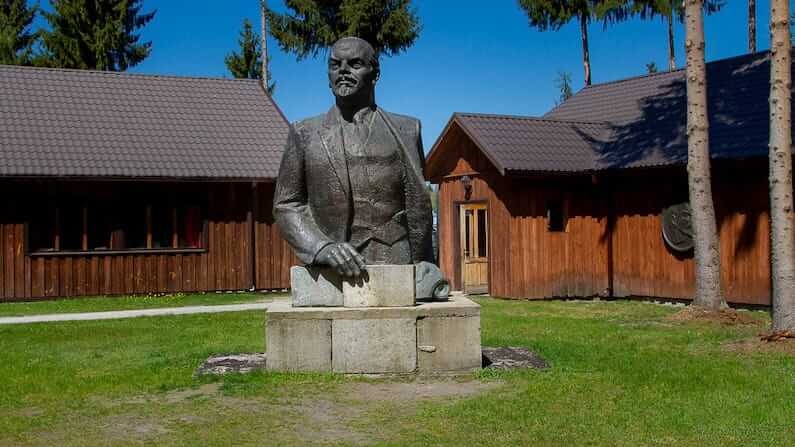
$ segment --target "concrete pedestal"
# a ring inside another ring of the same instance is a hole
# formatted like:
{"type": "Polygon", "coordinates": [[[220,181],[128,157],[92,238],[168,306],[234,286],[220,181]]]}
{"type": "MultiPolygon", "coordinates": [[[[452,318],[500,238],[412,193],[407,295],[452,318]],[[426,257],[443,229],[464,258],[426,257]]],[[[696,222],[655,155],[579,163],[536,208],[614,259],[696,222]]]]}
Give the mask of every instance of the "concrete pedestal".
{"type": "Polygon", "coordinates": [[[480,322],[480,306],[462,295],[443,302],[433,302],[405,307],[294,307],[288,302],[275,303],[268,311],[266,339],[267,351],[267,369],[285,371],[309,371],[357,374],[441,373],[470,371],[481,367],[480,322]]]}

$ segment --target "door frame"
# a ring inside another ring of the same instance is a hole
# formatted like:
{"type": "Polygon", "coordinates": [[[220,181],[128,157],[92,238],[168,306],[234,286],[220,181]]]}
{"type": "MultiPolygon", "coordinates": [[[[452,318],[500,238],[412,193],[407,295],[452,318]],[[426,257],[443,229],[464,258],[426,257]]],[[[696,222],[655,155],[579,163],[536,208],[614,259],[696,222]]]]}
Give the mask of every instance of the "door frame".
{"type": "Polygon", "coordinates": [[[486,293],[490,294],[492,281],[491,278],[491,254],[492,250],[491,237],[491,230],[492,228],[490,215],[491,215],[489,203],[488,199],[479,199],[477,200],[458,200],[453,202],[455,212],[454,227],[455,231],[454,246],[454,276],[460,286],[460,291],[464,293],[465,289],[463,274],[463,262],[461,242],[461,209],[463,205],[475,205],[480,204],[485,205],[487,220],[487,251],[489,260],[487,264],[487,278],[488,284],[486,293]]]}

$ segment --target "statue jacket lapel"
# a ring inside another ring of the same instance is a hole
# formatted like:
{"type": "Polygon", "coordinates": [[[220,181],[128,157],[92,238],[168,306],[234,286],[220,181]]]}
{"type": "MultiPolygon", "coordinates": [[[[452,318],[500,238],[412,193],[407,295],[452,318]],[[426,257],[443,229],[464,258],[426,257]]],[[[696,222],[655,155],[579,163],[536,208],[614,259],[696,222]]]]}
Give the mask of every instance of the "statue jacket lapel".
{"type": "Polygon", "coordinates": [[[332,107],[327,113],[323,121],[323,125],[319,132],[320,139],[332,169],[341,185],[346,197],[350,198],[350,190],[349,177],[344,145],[343,146],[342,129],[339,114],[336,107],[332,107]]]}

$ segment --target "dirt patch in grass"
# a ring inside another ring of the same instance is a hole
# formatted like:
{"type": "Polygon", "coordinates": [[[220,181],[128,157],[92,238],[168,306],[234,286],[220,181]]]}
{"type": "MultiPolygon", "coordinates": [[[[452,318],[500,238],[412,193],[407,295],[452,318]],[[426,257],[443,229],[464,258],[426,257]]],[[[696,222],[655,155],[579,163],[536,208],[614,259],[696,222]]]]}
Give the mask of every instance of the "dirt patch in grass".
{"type": "Polygon", "coordinates": [[[102,420],[102,425],[101,430],[103,434],[103,439],[109,441],[110,443],[122,441],[146,441],[161,436],[170,432],[158,419],[145,417],[140,415],[116,415],[102,420]]]}
{"type": "Polygon", "coordinates": [[[208,383],[196,388],[192,388],[168,392],[163,399],[166,403],[172,404],[176,404],[199,398],[206,398],[214,396],[218,394],[222,384],[216,383],[208,383]]]}
{"type": "Polygon", "coordinates": [[[374,413],[387,412],[393,420],[398,421],[402,418],[415,414],[420,402],[448,400],[471,397],[497,388],[503,384],[499,382],[485,383],[475,380],[461,382],[452,380],[442,381],[417,380],[408,382],[353,382],[344,384],[335,390],[330,397],[316,398],[305,398],[280,408],[292,414],[294,435],[304,442],[317,442],[340,443],[357,445],[377,443],[388,439],[388,431],[395,427],[385,427],[375,422],[374,413]]]}
{"type": "Polygon", "coordinates": [[[501,382],[490,382],[470,381],[460,382],[451,380],[449,381],[382,382],[364,382],[347,384],[341,387],[341,395],[351,400],[365,402],[397,401],[401,402],[457,398],[477,395],[501,386],[501,382]]]}
{"type": "Polygon", "coordinates": [[[197,387],[156,394],[139,395],[123,400],[108,401],[104,404],[111,409],[128,406],[122,413],[100,419],[101,429],[98,438],[104,442],[158,442],[178,434],[186,426],[199,426],[222,415],[259,415],[279,422],[270,436],[286,445],[298,445],[320,443],[352,445],[367,445],[388,441],[395,427],[378,423],[379,418],[386,414],[397,423],[416,414],[421,404],[425,402],[454,401],[475,396],[499,388],[503,382],[482,382],[478,380],[445,380],[418,379],[407,381],[349,381],[327,391],[309,390],[301,396],[286,393],[268,397],[254,395],[236,396],[224,395],[221,383],[209,383],[197,387]],[[157,419],[147,419],[140,416],[142,409],[149,405],[171,408],[170,416],[157,419]]]}
{"type": "Polygon", "coordinates": [[[785,339],[774,341],[761,340],[758,336],[753,338],[723,344],[724,349],[735,352],[751,354],[758,353],[783,353],[795,356],[795,339],[785,339]]]}
{"type": "Polygon", "coordinates": [[[676,322],[682,322],[699,321],[719,323],[723,326],[761,326],[765,324],[762,320],[757,319],[750,315],[744,312],[739,312],[734,309],[721,309],[717,311],[691,305],[674,314],[666,317],[666,320],[676,322]]]}

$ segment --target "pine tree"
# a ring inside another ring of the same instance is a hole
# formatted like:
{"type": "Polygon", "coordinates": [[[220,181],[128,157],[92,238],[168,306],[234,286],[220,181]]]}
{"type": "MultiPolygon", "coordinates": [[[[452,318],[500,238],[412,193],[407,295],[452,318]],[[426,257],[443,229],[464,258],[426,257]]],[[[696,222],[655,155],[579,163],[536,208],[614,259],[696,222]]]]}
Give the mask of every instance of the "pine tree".
{"type": "Polygon", "coordinates": [[[39,6],[28,6],[26,0],[1,0],[0,5],[0,64],[19,65],[28,65],[32,63],[34,46],[38,38],[37,33],[32,32],[30,28],[39,6]]]}
{"type": "MultiPolygon", "coordinates": [[[[684,23],[685,6],[683,0],[633,0],[632,11],[633,15],[637,13],[643,19],[650,19],[656,16],[662,17],[667,26],[667,37],[669,53],[669,70],[676,70],[674,31],[674,20],[684,23]]],[[[725,4],[725,0],[705,0],[703,3],[703,9],[705,14],[710,15],[721,10],[725,4]]]]}
{"type": "Polygon", "coordinates": [[[795,332],[795,239],[793,227],[793,200],[791,114],[791,55],[792,43],[789,0],[771,0],[770,29],[771,40],[770,59],[770,122],[769,161],[771,240],[771,259],[772,299],[773,309],[772,328],[774,332],[785,331],[795,332]]]}
{"type": "Polygon", "coordinates": [[[693,305],[717,311],[723,302],[720,283],[720,266],[719,243],[711,184],[709,141],[709,128],[707,104],[707,88],[703,18],[703,0],[686,0],[685,12],[686,18],[686,36],[685,40],[686,56],[687,126],[688,148],[687,166],[689,194],[695,243],[694,252],[696,276],[696,294],[693,305]]]}
{"type": "Polygon", "coordinates": [[[369,42],[379,54],[395,55],[409,48],[417,40],[421,28],[419,18],[410,4],[412,0],[285,0],[286,7],[290,9],[290,13],[280,14],[268,9],[268,20],[271,35],[277,40],[283,51],[295,53],[298,59],[317,56],[320,52],[327,49],[340,38],[348,36],[359,37],[369,42]]]}
{"type": "Polygon", "coordinates": [[[573,90],[571,84],[571,74],[567,72],[558,71],[558,75],[555,81],[555,86],[559,91],[559,97],[557,101],[556,100],[556,105],[562,104],[564,102],[572,96],[573,96],[573,90]]]}
{"type": "MultiPolygon", "coordinates": [[[[240,46],[240,52],[231,52],[227,54],[224,61],[231,74],[236,78],[253,79],[263,79],[263,57],[260,36],[254,32],[252,24],[248,19],[244,19],[242,28],[238,42],[240,46]]],[[[269,94],[273,94],[275,87],[274,83],[270,83],[267,89],[269,94]]]]}
{"type": "Polygon", "coordinates": [[[586,86],[591,85],[591,70],[588,37],[588,25],[594,15],[592,2],[588,0],[519,0],[519,6],[528,14],[529,25],[542,31],[551,30],[556,31],[576,18],[580,25],[582,45],[584,74],[584,81],[586,86]]]}
{"type": "Polygon", "coordinates": [[[748,0],[748,24],[747,22],[748,30],[748,49],[750,54],[756,53],[756,10],[756,0],[748,0]]]}
{"type": "Polygon", "coordinates": [[[529,25],[542,31],[551,30],[556,31],[573,20],[579,21],[582,45],[584,74],[584,82],[586,86],[591,85],[591,69],[588,30],[588,25],[594,20],[602,22],[604,27],[611,24],[623,21],[630,17],[627,0],[518,0],[519,5],[528,15],[529,25]]]}
{"type": "Polygon", "coordinates": [[[151,52],[151,42],[139,43],[140,35],[135,32],[142,28],[154,18],[156,11],[142,14],[143,0],[51,0],[52,12],[43,12],[50,25],[51,30],[43,32],[43,43],[47,52],[48,64],[55,67],[117,71],[124,71],[144,60],[151,52]]]}

